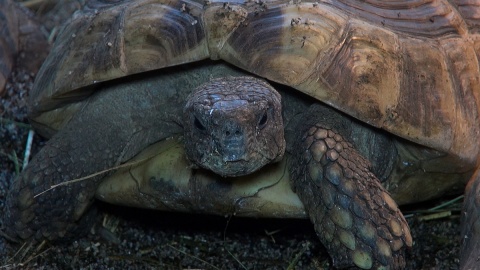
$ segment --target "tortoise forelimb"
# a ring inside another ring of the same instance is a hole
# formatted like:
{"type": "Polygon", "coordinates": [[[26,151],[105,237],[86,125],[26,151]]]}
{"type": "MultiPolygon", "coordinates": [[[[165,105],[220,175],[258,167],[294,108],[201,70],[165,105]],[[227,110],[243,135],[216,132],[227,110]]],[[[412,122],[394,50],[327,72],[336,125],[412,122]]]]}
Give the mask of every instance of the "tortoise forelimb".
{"type": "Polygon", "coordinates": [[[334,265],[339,268],[357,267],[363,269],[376,269],[380,268],[395,269],[403,269],[405,265],[405,249],[412,246],[412,241],[408,225],[396,204],[374,174],[370,172],[369,167],[370,163],[359,154],[350,143],[346,142],[342,135],[330,127],[326,127],[321,124],[316,124],[305,132],[294,148],[294,157],[291,162],[292,184],[303,203],[314,225],[318,236],[332,258],[334,265]]]}

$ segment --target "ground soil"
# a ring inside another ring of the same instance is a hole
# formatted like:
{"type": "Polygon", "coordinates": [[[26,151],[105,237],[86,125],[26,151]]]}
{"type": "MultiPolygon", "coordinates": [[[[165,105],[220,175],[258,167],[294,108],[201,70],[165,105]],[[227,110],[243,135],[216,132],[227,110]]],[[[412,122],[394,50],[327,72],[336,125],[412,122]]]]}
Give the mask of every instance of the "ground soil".
{"type": "MultiPolygon", "coordinates": [[[[85,236],[60,243],[39,243],[13,244],[0,237],[0,269],[24,268],[29,269],[231,269],[330,269],[331,262],[317,238],[309,220],[264,220],[168,213],[119,207],[98,203],[94,226],[85,236]]],[[[0,100],[0,213],[3,211],[5,196],[8,189],[22,165],[28,133],[30,129],[26,115],[26,98],[32,86],[35,75],[23,70],[15,70],[0,100]]],[[[458,258],[460,238],[459,223],[459,204],[450,206],[453,215],[429,221],[419,221],[419,213],[408,219],[415,243],[407,258],[407,269],[458,269],[458,258]]],[[[72,12],[83,5],[83,1],[26,1],[41,3],[34,6],[45,33],[56,32],[60,24],[68,18],[72,12]],[[42,2],[50,4],[41,6],[42,2]]],[[[32,156],[44,145],[45,140],[35,134],[32,149],[32,156]]],[[[412,209],[427,209],[433,205],[427,204],[408,207],[412,209]]]]}

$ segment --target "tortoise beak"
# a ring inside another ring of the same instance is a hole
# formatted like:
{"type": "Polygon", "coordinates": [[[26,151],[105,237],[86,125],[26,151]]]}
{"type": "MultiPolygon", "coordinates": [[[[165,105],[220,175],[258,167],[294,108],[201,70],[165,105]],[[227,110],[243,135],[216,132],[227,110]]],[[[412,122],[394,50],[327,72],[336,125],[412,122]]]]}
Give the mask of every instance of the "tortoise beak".
{"type": "Polygon", "coordinates": [[[223,161],[226,162],[234,162],[238,161],[245,160],[245,154],[244,156],[245,151],[242,149],[229,149],[228,153],[225,154],[224,152],[223,157],[223,161]]]}

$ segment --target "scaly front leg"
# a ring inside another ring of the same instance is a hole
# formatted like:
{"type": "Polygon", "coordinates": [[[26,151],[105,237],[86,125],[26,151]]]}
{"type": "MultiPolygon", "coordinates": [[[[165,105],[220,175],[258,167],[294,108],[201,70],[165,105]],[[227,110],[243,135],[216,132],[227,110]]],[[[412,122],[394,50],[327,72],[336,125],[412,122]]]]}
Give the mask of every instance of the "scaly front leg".
{"type": "Polygon", "coordinates": [[[402,269],[405,265],[405,249],[412,246],[412,241],[408,225],[396,204],[374,174],[369,170],[370,164],[346,139],[342,134],[342,125],[328,117],[322,117],[322,112],[313,111],[315,120],[315,124],[299,127],[298,130],[303,130],[303,135],[300,135],[293,149],[293,160],[290,167],[294,189],[301,199],[315,227],[316,232],[332,258],[334,266],[340,268],[357,267],[363,269],[402,269]]]}

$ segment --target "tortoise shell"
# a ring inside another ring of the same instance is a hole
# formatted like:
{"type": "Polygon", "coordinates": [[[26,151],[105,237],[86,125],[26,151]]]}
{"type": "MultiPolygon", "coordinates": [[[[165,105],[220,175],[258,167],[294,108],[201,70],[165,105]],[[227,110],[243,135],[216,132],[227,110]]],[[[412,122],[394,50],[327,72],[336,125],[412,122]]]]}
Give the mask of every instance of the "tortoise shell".
{"type": "MultiPolygon", "coordinates": [[[[471,1],[413,1],[405,2],[351,1],[254,1],[229,3],[212,1],[144,1],[119,1],[110,4],[90,3],[94,10],[87,10],[73,18],[56,42],[50,57],[40,72],[32,95],[32,116],[35,121],[42,122],[42,113],[86,97],[94,90],[97,83],[132,74],[207,59],[221,59],[256,75],[290,86],[367,123],[422,145],[456,155],[463,164],[476,164],[478,156],[480,144],[465,144],[465,141],[479,141],[480,133],[479,117],[480,97],[479,65],[480,53],[480,6],[471,1]]],[[[58,129],[61,124],[43,123],[58,129]]]]}

